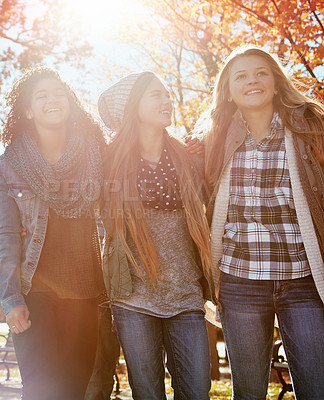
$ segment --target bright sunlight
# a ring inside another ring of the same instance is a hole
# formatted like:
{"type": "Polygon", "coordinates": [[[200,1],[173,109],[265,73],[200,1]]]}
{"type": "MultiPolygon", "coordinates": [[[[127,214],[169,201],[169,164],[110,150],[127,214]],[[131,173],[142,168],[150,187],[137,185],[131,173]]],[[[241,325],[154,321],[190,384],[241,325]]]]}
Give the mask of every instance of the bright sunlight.
{"type": "Polygon", "coordinates": [[[89,27],[92,32],[113,35],[114,33],[118,33],[122,25],[128,25],[147,13],[147,9],[142,5],[140,0],[71,0],[67,0],[67,8],[80,19],[84,25],[89,27]]]}

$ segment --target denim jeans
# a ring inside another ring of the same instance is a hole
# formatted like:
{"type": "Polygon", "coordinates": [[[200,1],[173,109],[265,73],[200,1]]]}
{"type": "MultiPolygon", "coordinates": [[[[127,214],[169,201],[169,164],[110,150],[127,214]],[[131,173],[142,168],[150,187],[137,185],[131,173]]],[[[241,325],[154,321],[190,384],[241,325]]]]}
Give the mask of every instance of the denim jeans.
{"type": "Polygon", "coordinates": [[[165,376],[165,370],[163,358],[163,347],[166,351],[167,357],[167,366],[172,378],[172,386],[175,392],[174,399],[179,400],[204,400],[209,399],[210,381],[210,361],[208,337],[203,312],[193,312],[183,313],[170,318],[160,318],[133,311],[117,306],[113,306],[113,311],[117,332],[126,360],[130,385],[132,389],[132,395],[135,400],[166,400],[164,380],[165,376]]]}
{"type": "Polygon", "coordinates": [[[266,398],[270,369],[273,342],[274,318],[277,313],[281,336],[288,362],[296,399],[301,400],[324,400],[324,306],[317,292],[312,276],[293,280],[273,281],[254,280],[239,278],[222,272],[221,277],[219,298],[221,319],[229,357],[232,374],[233,388],[233,400],[262,400],[266,398]]]}
{"type": "Polygon", "coordinates": [[[114,385],[114,376],[116,373],[116,368],[120,353],[120,346],[116,334],[113,330],[111,311],[108,303],[104,303],[99,306],[99,330],[97,351],[95,363],[92,375],[88,385],[84,400],[106,400],[110,398],[114,385]]]}
{"type": "Polygon", "coordinates": [[[82,299],[78,300],[57,298],[54,293],[37,293],[33,292],[24,297],[30,313],[31,327],[23,333],[12,335],[23,384],[23,400],[79,400],[83,399],[93,368],[97,347],[98,325],[98,310],[97,299],[82,299]]]}

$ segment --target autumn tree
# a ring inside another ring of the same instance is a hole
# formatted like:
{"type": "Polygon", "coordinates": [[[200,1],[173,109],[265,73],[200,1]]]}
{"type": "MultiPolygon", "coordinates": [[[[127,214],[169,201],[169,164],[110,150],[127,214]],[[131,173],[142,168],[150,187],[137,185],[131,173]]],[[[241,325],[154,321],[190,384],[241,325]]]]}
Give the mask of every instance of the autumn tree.
{"type": "Polygon", "coordinates": [[[3,96],[3,91],[6,89],[5,84],[8,79],[16,75],[17,70],[23,70],[36,64],[43,62],[46,57],[50,57],[55,64],[63,63],[70,63],[80,68],[84,67],[83,60],[91,54],[92,47],[84,40],[77,30],[77,23],[73,23],[73,18],[70,16],[69,24],[66,23],[65,8],[65,2],[60,0],[39,0],[35,2],[24,2],[20,0],[0,0],[0,36],[1,40],[0,55],[0,97],[3,96]]]}
{"type": "Polygon", "coordinates": [[[304,82],[312,95],[324,99],[323,78],[320,73],[324,58],[323,33],[323,2],[308,0],[304,1],[296,0],[163,0],[157,1],[143,0],[151,11],[150,23],[139,23],[135,30],[125,30],[123,40],[133,45],[148,57],[148,65],[165,78],[173,93],[176,109],[176,121],[189,132],[200,113],[206,108],[216,76],[225,59],[234,48],[249,43],[263,46],[280,57],[292,75],[304,82]]]}
{"type": "Polygon", "coordinates": [[[223,18],[224,10],[220,7],[217,13],[210,2],[210,8],[201,6],[204,2],[172,0],[161,0],[146,3],[151,10],[150,24],[146,21],[140,23],[132,32],[125,30],[123,39],[137,48],[148,57],[148,67],[152,68],[164,78],[171,90],[176,109],[175,118],[175,123],[184,128],[188,133],[191,129],[198,115],[205,109],[207,100],[209,96],[217,73],[224,60],[233,48],[240,44],[235,35],[235,24],[223,28],[216,22],[223,18]]]}
{"type": "Polygon", "coordinates": [[[286,63],[295,65],[295,76],[304,81],[307,85],[313,89],[313,93],[324,100],[324,91],[323,72],[321,75],[319,67],[323,66],[324,56],[324,47],[323,43],[324,31],[324,1],[308,0],[303,1],[297,0],[271,0],[270,2],[266,0],[254,2],[243,0],[229,0],[233,7],[241,11],[246,17],[249,22],[254,24],[256,32],[261,32],[255,37],[265,44],[271,41],[275,41],[277,45],[276,52],[286,63]]]}

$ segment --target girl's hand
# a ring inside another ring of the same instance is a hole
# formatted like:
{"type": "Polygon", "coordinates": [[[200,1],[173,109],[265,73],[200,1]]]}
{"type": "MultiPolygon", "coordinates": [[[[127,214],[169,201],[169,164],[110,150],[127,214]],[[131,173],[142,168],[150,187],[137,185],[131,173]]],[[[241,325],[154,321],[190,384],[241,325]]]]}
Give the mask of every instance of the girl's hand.
{"type": "Polygon", "coordinates": [[[29,314],[30,314],[28,309],[27,306],[18,306],[10,310],[6,316],[6,321],[9,327],[12,332],[17,334],[21,333],[25,331],[31,327],[31,322],[29,319],[29,314]]]}
{"type": "Polygon", "coordinates": [[[23,238],[27,235],[27,231],[25,227],[21,226],[21,233],[20,234],[21,238],[23,238]]]}
{"type": "Polygon", "coordinates": [[[184,141],[190,154],[204,155],[204,146],[202,142],[197,138],[193,138],[191,135],[184,137],[184,141]]]}

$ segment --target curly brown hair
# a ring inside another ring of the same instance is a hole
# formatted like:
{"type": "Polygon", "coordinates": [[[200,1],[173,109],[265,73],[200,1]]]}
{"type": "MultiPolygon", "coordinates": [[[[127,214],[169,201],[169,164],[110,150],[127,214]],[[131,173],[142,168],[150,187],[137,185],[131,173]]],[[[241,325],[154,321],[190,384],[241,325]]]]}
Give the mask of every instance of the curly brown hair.
{"type": "Polygon", "coordinates": [[[103,131],[98,123],[94,119],[91,114],[86,111],[78,98],[72,89],[60,76],[58,72],[51,68],[44,66],[37,66],[26,71],[19,79],[15,81],[12,88],[6,96],[6,103],[9,109],[3,131],[0,135],[0,139],[5,147],[26,131],[35,129],[32,121],[27,119],[25,112],[30,102],[32,91],[36,83],[40,80],[49,78],[58,80],[65,89],[71,109],[71,113],[69,119],[69,125],[85,136],[91,136],[96,138],[103,152],[106,145],[105,136],[103,131]]]}

